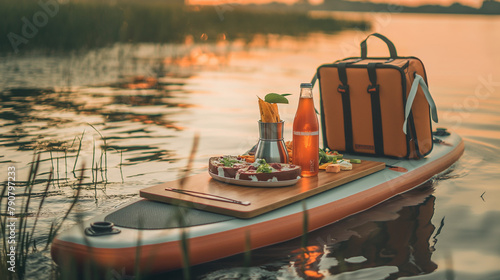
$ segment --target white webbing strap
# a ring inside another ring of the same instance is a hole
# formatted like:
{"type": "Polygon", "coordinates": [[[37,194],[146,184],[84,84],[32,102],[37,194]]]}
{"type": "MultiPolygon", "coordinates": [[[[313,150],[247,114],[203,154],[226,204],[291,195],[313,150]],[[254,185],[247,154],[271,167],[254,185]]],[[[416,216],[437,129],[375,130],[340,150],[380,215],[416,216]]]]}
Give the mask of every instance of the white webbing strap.
{"type": "Polygon", "coordinates": [[[437,109],[433,99],[423,78],[419,75],[415,73],[415,78],[411,87],[406,104],[405,111],[405,119],[403,127],[403,132],[407,135],[407,122],[412,106],[414,100],[419,86],[420,85],[423,91],[429,105],[432,119],[436,123],[438,122],[437,109]]]}

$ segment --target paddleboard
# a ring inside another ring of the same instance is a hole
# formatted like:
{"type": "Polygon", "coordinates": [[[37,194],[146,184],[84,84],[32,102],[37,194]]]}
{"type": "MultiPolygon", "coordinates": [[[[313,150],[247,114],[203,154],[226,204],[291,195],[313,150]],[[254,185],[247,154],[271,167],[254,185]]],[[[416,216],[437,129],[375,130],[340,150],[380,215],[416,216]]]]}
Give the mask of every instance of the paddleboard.
{"type": "Polygon", "coordinates": [[[345,155],[346,158],[358,158],[364,161],[384,162],[386,167],[381,170],[301,199],[271,209],[267,212],[247,218],[239,218],[223,212],[218,213],[199,207],[190,207],[189,203],[178,205],[144,199],[140,199],[110,213],[103,214],[61,233],[54,239],[51,250],[52,258],[61,267],[76,266],[83,269],[95,266],[132,275],[139,269],[143,273],[158,273],[183,268],[183,256],[188,255],[190,265],[199,264],[241,253],[248,249],[256,249],[299,237],[303,234],[304,206],[308,217],[308,231],[312,231],[372,207],[392,197],[410,190],[430,180],[437,174],[444,171],[460,158],[464,150],[464,144],[460,136],[452,132],[449,136],[436,136],[440,140],[435,144],[432,152],[423,159],[409,160],[345,155]],[[182,248],[187,246],[187,255],[182,248]],[[111,223],[115,224],[112,228],[108,227],[111,223]]]}

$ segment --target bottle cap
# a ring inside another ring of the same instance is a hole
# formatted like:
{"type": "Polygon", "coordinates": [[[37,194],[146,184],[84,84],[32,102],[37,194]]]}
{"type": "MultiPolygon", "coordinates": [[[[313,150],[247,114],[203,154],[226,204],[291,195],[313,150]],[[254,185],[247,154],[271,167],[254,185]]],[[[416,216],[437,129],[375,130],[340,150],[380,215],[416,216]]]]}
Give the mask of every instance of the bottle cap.
{"type": "Polygon", "coordinates": [[[312,83],[301,83],[300,88],[312,88],[312,86],[313,88],[312,83]]]}

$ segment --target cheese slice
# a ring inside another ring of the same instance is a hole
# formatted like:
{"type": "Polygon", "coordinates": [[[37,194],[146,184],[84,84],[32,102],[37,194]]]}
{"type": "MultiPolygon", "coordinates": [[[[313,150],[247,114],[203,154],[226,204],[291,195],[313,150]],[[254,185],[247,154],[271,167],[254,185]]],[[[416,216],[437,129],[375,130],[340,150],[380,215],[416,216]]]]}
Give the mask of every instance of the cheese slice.
{"type": "Polygon", "coordinates": [[[341,168],[340,164],[329,164],[326,168],[326,172],[329,173],[336,173],[340,172],[341,168]]]}

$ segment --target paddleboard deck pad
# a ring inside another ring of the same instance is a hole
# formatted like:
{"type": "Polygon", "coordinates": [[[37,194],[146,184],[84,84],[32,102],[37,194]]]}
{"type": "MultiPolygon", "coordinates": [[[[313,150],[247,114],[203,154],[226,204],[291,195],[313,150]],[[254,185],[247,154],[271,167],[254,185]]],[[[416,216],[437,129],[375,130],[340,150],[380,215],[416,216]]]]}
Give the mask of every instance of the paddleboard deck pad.
{"type": "MultiPolygon", "coordinates": [[[[142,273],[156,273],[183,268],[183,240],[188,243],[190,265],[200,264],[244,252],[246,244],[251,244],[251,249],[267,246],[302,236],[303,230],[304,206],[307,210],[309,232],[370,208],[392,197],[421,185],[437,174],[444,171],[460,158],[464,150],[463,140],[456,134],[452,133],[447,136],[440,136],[431,153],[423,159],[415,160],[393,159],[355,156],[363,161],[380,162],[388,166],[379,171],[313,194],[271,209],[250,217],[242,218],[235,217],[233,212],[216,212],[204,210],[199,200],[191,199],[176,200],[170,204],[141,199],[109,213],[97,216],[81,225],[77,225],[60,234],[54,239],[51,250],[52,257],[59,266],[77,266],[82,269],[91,265],[123,272],[132,275],[138,267],[142,273]],[[105,221],[114,223],[115,234],[106,234],[95,236],[87,236],[84,231],[90,224],[105,221]],[[174,204],[180,201],[190,203],[180,206],[174,204]],[[188,207],[197,204],[199,209],[188,207]]],[[[212,181],[222,184],[205,174],[205,183],[212,184],[212,181]]],[[[229,185],[233,188],[265,190],[262,188],[253,188],[229,185]]],[[[217,193],[223,196],[231,197],[233,193],[217,193]]],[[[173,193],[169,196],[176,195],[180,198],[184,194],[173,193]]],[[[248,195],[244,200],[251,200],[248,195]]]]}
{"type": "Polygon", "coordinates": [[[195,226],[205,225],[224,221],[234,219],[234,217],[199,210],[192,208],[179,206],[148,200],[140,200],[111,213],[104,218],[104,221],[112,223],[116,226],[135,229],[144,229],[148,230],[161,229],[169,229],[178,228],[183,225],[188,227],[195,226]],[[182,221],[178,220],[177,214],[182,213],[182,221]]]}

